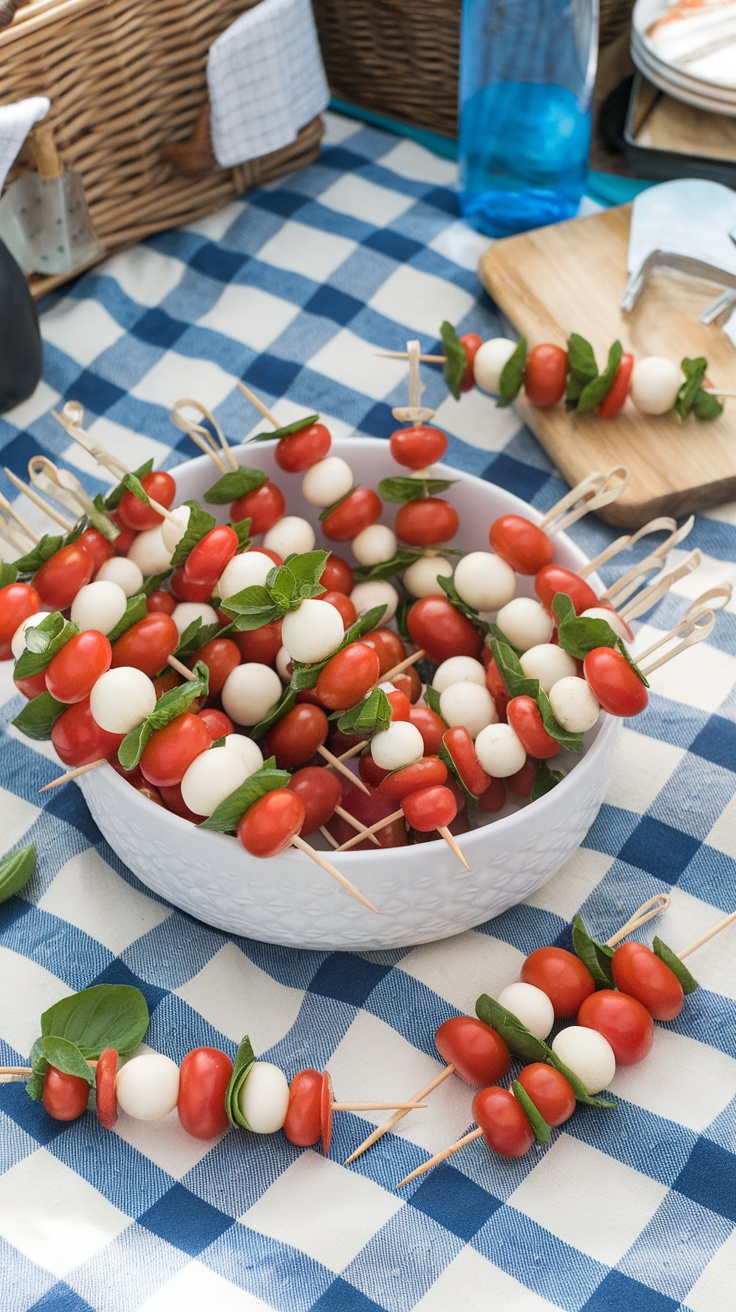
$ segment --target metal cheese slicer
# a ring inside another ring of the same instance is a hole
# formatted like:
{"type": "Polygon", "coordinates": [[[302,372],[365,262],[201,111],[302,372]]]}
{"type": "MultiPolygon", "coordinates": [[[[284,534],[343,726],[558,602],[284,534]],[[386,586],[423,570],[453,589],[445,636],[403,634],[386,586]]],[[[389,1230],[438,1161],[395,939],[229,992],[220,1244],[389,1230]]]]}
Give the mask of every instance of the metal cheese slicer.
{"type": "Polygon", "coordinates": [[[712,322],[736,302],[736,244],[730,234],[736,230],[736,196],[732,190],[717,183],[696,179],[681,179],[653,187],[637,196],[633,203],[628,255],[629,278],[621,302],[621,308],[628,313],[633,309],[654,269],[669,268],[721,286],[724,290],[701,315],[704,322],[712,322]]]}

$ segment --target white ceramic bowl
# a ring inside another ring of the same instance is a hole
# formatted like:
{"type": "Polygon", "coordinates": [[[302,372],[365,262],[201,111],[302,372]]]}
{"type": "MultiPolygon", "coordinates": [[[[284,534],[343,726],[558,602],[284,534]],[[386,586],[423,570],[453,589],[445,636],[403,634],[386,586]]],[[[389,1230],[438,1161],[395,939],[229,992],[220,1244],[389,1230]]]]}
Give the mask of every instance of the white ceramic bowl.
{"type": "MultiPolygon", "coordinates": [[[[608,782],[619,721],[604,715],[587,736],[584,754],[563,760],[569,776],[550,793],[531,804],[507,810],[458,840],[471,869],[469,874],[442,841],[395,849],[347,852],[335,858],[335,864],[382,912],[378,917],[350,896],[295,848],[265,861],[249,856],[234,837],[203,831],[148,801],[106,765],[77,780],[99,828],[119,856],[147,886],[196,918],[229,932],[297,948],[365,950],[389,948],[434,941],[478,925],[524,899],[550,879],[577,849],[598,813],[608,782]]],[[[518,498],[492,484],[444,466],[436,466],[436,474],[460,480],[447,494],[460,513],[460,529],[454,544],[466,550],[487,549],[489,524],[503,513],[520,513],[536,520],[539,516],[518,498]]],[[[348,459],[358,481],[374,487],[380,478],[397,472],[386,441],[357,437],[333,442],[332,452],[348,459]]],[[[300,477],[278,470],[271,446],[259,445],[235,449],[241,463],[262,468],[283,487],[289,512],[305,516],[318,528],[317,511],[301,498],[300,477]]],[[[198,498],[216,480],[210,460],[200,457],[174,470],[180,500],[198,498]]],[[[556,540],[556,560],[572,569],[585,562],[578,548],[561,533],[556,540]]],[[[323,543],[349,558],[349,544],[323,543]]],[[[532,595],[532,579],[525,579],[519,590],[532,595]]],[[[393,507],[386,507],[385,522],[393,519],[393,507]]],[[[225,521],[229,507],[221,507],[218,516],[225,521]]]]}

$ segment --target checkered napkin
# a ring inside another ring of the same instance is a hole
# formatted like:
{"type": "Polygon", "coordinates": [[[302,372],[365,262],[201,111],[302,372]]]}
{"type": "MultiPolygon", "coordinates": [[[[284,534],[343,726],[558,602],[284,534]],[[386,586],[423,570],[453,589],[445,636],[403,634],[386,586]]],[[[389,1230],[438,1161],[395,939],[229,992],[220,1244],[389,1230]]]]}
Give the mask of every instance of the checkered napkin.
{"type": "MultiPolygon", "coordinates": [[[[453,1077],[350,1169],[340,1165],[381,1115],[338,1114],[329,1160],[273,1137],[231,1132],[214,1144],[187,1137],[174,1116],[152,1125],[121,1116],[113,1132],[101,1129],[91,1113],[69,1126],[52,1120],[15,1085],[0,1086],[0,1307],[3,1312],[268,1312],[487,1312],[734,1312],[736,1252],[736,926],[692,957],[701,985],[675,1021],[659,1026],[647,1062],[616,1072],[614,1111],[580,1108],[544,1147],[515,1162],[494,1157],[479,1140],[399,1194],[395,1182],[470,1127],[472,1090],[453,1077]]],[[[15,1065],[27,1058],[42,1010],[63,995],[100,981],[132,982],[145,991],[153,1019],[145,1043],[179,1061],[195,1045],[210,1044],[233,1054],[243,1032],[291,1077],[302,1066],[329,1067],[340,1100],[414,1095],[440,1068],[432,1037],[441,1020],[473,1011],[476,996],[514,981],[525,953],[542,944],[569,944],[571,916],[580,909],[593,934],[605,939],[647,896],[666,889],[673,900],[658,932],[677,949],[736,907],[736,612],[722,612],[710,640],[654,675],[649,709],[623,729],[604,807],[581,848],[563,870],[528,902],[461,936],[421,948],[352,954],[292,951],[226,935],[179,913],[140,883],[100,837],[75,786],[37,794],[59,771],[52,752],[7,728],[21,705],[6,663],[0,669],[2,846],[37,843],[38,871],[21,895],[0,906],[0,1059],[15,1065]]],[[[319,409],[333,432],[386,437],[406,388],[406,365],[373,354],[416,335],[432,351],[442,318],[487,337],[499,333],[499,322],[473,271],[484,242],[457,221],[452,166],[389,135],[330,116],[325,151],[312,167],[180,231],[157,236],[82,277],[44,307],[45,375],[39,392],[0,422],[1,462],[20,472],[39,449],[76,470],[93,492],[105,489],[104,476],[47,415],[69,397],[84,403],[91,432],[136,466],[148,457],[171,467],[194,453],[168,419],[172,401],[191,394],[212,408],[233,440],[257,428],[234,384],[242,378],[286,421],[319,409]]],[[[450,439],[449,462],[506,486],[544,511],[565,489],[519,417],[475,390],[455,403],[428,367],[426,398],[450,439]]],[[[682,580],[639,629],[642,647],[668,628],[690,598],[722,577],[736,578],[736,517],[733,506],[699,518],[690,540],[705,556],[699,577],[682,580]]],[[[612,531],[593,517],[572,531],[590,557],[611,540],[612,531]]]]}
{"type": "Polygon", "coordinates": [[[330,97],[320,53],[310,0],[262,0],[238,19],[210,47],[207,72],[211,112],[211,135],[214,154],[221,167],[230,167],[280,149],[294,141],[300,129],[324,110],[330,97]]]}

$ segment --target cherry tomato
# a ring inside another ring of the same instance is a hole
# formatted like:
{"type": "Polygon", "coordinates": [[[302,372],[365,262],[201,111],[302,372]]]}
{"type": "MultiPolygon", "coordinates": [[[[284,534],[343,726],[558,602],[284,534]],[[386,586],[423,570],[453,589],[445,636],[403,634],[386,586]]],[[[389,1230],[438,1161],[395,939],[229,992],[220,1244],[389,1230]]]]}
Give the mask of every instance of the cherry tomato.
{"type": "Polygon", "coordinates": [[[179,784],[190,764],[200,755],[210,747],[211,739],[206,723],[189,711],[178,716],[162,728],[154,732],[143,751],[140,762],[142,772],[147,781],[157,787],[179,784]]]}
{"type": "Polygon", "coordinates": [[[600,605],[598,597],[588,583],[577,574],[555,563],[544,566],[537,574],[534,585],[537,595],[547,610],[552,613],[552,603],[556,594],[561,592],[566,594],[573,603],[576,614],[580,615],[583,611],[600,605]]]}
{"type": "Polygon", "coordinates": [[[530,696],[522,695],[510,699],[507,706],[507,720],[517,735],[528,754],[538,760],[548,759],[556,755],[560,749],[560,744],[548,734],[544,726],[540,710],[536,701],[530,696]]]}
{"type": "Polygon", "coordinates": [[[120,518],[117,511],[112,511],[107,514],[119,530],[118,536],[115,538],[114,545],[115,555],[126,555],[137,535],[136,531],[124,524],[120,518]]]}
{"type": "Polygon", "coordinates": [[[542,344],[532,348],[528,355],[524,375],[524,389],[530,402],[539,407],[550,407],[556,405],[565,393],[567,379],[568,361],[567,351],[557,345],[549,344],[542,344]]]}
{"type": "Polygon", "coordinates": [[[340,651],[328,661],[318,676],[315,690],[321,703],[332,711],[346,709],[355,705],[363,699],[377,683],[380,675],[380,660],[375,650],[362,642],[354,642],[340,651]]]}
{"type": "Polygon", "coordinates": [[[597,408],[598,417],[611,418],[616,416],[622,409],[628,396],[634,363],[634,356],[624,352],[612,385],[604,399],[597,408]]]}
{"type": "Polygon", "coordinates": [[[391,680],[395,688],[407,698],[411,706],[417,702],[422,695],[423,687],[421,680],[415,668],[412,666],[392,676],[391,680]]]}
{"type": "Polygon", "coordinates": [[[591,688],[604,710],[618,717],[633,716],[643,711],[648,703],[648,691],[645,685],[620,651],[609,647],[600,647],[588,653],[583,664],[584,674],[591,688]]]}
{"type": "MultiPolygon", "coordinates": [[[[510,699],[510,695],[500,672],[492,655],[486,664],[486,686],[493,698],[500,722],[507,722],[507,709],[510,699]]],[[[484,653],[488,650],[484,645],[484,653]]]]}
{"type": "Polygon", "coordinates": [[[398,801],[421,789],[444,784],[448,773],[446,765],[437,757],[425,756],[418,761],[387,775],[378,785],[380,793],[398,801]]]}
{"type": "Polygon", "coordinates": [[[556,1127],[568,1120],[576,1108],[576,1098],[573,1088],[563,1074],[555,1068],[543,1062],[535,1062],[523,1068],[516,1077],[541,1115],[548,1125],[556,1127]]]}
{"type": "Polygon", "coordinates": [[[52,659],[46,671],[46,687],[53,697],[60,701],[70,704],[82,701],[87,697],[98,678],[110,668],[112,659],[112,648],[106,636],[96,630],[87,630],[79,633],[68,641],[52,659]]]}
{"type": "Polygon", "coordinates": [[[632,941],[618,945],[610,962],[616,987],[622,992],[636,998],[647,1010],[654,1019],[660,1021],[669,1021],[679,1015],[684,1003],[684,994],[681,984],[672,970],[644,944],[632,941]]]}
{"type": "MultiPolygon", "coordinates": [[[[349,786],[343,794],[342,805],[352,816],[368,827],[392,814],[396,809],[395,802],[371,788],[368,796],[356,787],[349,786]]],[[[403,818],[399,818],[376,833],[379,845],[385,848],[403,846],[407,843],[406,827],[403,818]]],[[[343,818],[336,816],[329,822],[328,830],[338,842],[342,843],[355,836],[355,829],[343,818]]],[[[375,850],[375,845],[367,838],[352,849],[356,851],[365,850],[375,850]]]]}
{"type": "Polygon", "coordinates": [[[522,768],[513,775],[506,778],[505,782],[511,793],[515,796],[525,799],[530,797],[533,785],[537,774],[538,764],[534,759],[528,757],[522,768]]]}
{"type": "Polygon", "coordinates": [[[504,1077],[510,1066],[510,1052],[504,1040],[495,1030],[475,1017],[460,1016],[449,1019],[440,1025],[435,1036],[435,1044],[440,1054],[447,1063],[453,1065],[458,1076],[472,1086],[483,1087],[504,1077]]]}
{"type": "Polygon", "coordinates": [[[163,669],[179,642],[178,629],[171,616],[161,611],[154,611],[132,625],[117,639],[112,648],[112,667],[131,666],[152,677],[163,669]]]}
{"type": "Polygon", "coordinates": [[[236,643],[244,661],[264,664],[272,666],[282,645],[281,634],[282,620],[274,620],[258,629],[232,633],[232,640],[236,643]]]}
{"type": "Polygon", "coordinates": [[[529,575],[536,575],[542,567],[553,559],[554,549],[553,542],[544,531],[535,524],[521,516],[511,514],[502,516],[494,522],[489,532],[489,540],[494,551],[505,560],[518,573],[529,575]]]}
{"type": "Polygon", "coordinates": [[[429,756],[436,756],[439,752],[446,726],[440,716],[426,706],[411,706],[408,721],[416,726],[422,735],[425,754],[429,756]]]}
{"type": "Polygon", "coordinates": [[[459,525],[459,517],[455,507],[443,499],[429,496],[416,498],[403,504],[396,514],[395,531],[399,540],[413,546],[426,547],[439,543],[450,541],[456,535],[459,525]]]}
{"type": "Polygon", "coordinates": [[[215,696],[220,692],[228,676],[241,662],[241,653],[236,643],[228,638],[214,638],[202,646],[196,653],[196,660],[204,663],[209,671],[209,696],[215,696]]]}
{"type": "Polygon", "coordinates": [[[397,689],[386,693],[391,709],[391,715],[392,721],[408,721],[411,709],[411,705],[406,694],[397,689]]]}
{"type": "Polygon", "coordinates": [[[93,562],[93,573],[96,574],[105,562],[116,554],[115,546],[95,528],[90,526],[84,530],[78,539],[79,544],[87,551],[93,562]]]}
{"type": "Polygon", "coordinates": [[[471,391],[475,385],[474,372],[474,360],[478,350],[483,343],[482,337],[474,333],[467,333],[460,336],[459,340],[465,350],[466,362],[465,369],[460,384],[460,392],[471,391]]]}
{"type": "Polygon", "coordinates": [[[250,533],[253,537],[265,533],[286,513],[286,502],[283,494],[276,484],[268,480],[257,488],[245,494],[232,503],[230,510],[230,517],[234,524],[247,518],[251,519],[250,533]]]}
{"type": "Polygon", "coordinates": [[[383,505],[376,492],[371,488],[360,486],[353,489],[326,517],[322,522],[322,533],[326,538],[336,541],[351,541],[357,534],[377,521],[382,513],[383,505]]]}
{"type": "Polygon", "coordinates": [[[607,1039],[612,1048],[618,1065],[625,1066],[637,1064],[647,1056],[652,1047],[654,1032],[652,1017],[645,1007],[636,998],[614,990],[602,989],[585,998],[577,1014],[577,1024],[598,1031],[607,1039]]]}
{"type": "Polygon", "coordinates": [[[332,817],[342,798],[342,786],[338,777],[329,770],[320,766],[309,766],[296,771],[287,786],[299,796],[304,806],[305,816],[301,831],[302,835],[310,834],[325,825],[332,817]]]}
{"type": "Polygon", "coordinates": [[[326,562],[319,581],[328,591],[337,591],[350,595],[355,585],[353,568],[343,559],[332,553],[326,562]]]}
{"type": "Polygon", "coordinates": [[[211,741],[214,742],[225,736],[234,732],[234,724],[223,711],[215,708],[206,708],[199,712],[197,717],[206,725],[211,741]]]}
{"type": "Polygon", "coordinates": [[[188,585],[202,585],[209,584],[211,592],[220,576],[238,550],[239,544],[238,535],[230,525],[220,525],[206,533],[189,554],[183,566],[183,580],[188,585]]]}
{"type": "Polygon", "coordinates": [[[423,832],[433,831],[450,824],[455,818],[458,810],[455,797],[449,788],[441,786],[425,787],[401,799],[401,806],[407,821],[412,827],[423,832]]]}
{"type": "Polygon", "coordinates": [[[161,786],[159,792],[166,808],[174,814],[194,824],[198,824],[204,817],[195,814],[184,804],[180,785],[176,784],[169,787],[161,786]]]}
{"type": "Polygon", "coordinates": [[[332,1113],[333,1095],[331,1079],[328,1072],[324,1071],[322,1077],[322,1084],[320,1114],[322,1150],[324,1157],[328,1155],[330,1146],[332,1129],[332,1113]]]}
{"type": "Polygon", "coordinates": [[[293,790],[282,788],[267,793],[245,812],[239,824],[237,832],[238,839],[250,854],[260,858],[273,857],[290,845],[294,837],[298,835],[304,823],[305,809],[301,799],[293,790]]]}
{"type": "Polygon", "coordinates": [[[587,968],[579,958],[567,950],[554,946],[539,948],[531,953],[523,963],[520,975],[522,981],[540,988],[551,999],[556,1019],[566,1019],[575,1016],[585,999],[595,992],[595,983],[587,968]]]}
{"type": "Polygon", "coordinates": [[[298,1147],[310,1147],[318,1142],[321,1132],[321,1111],[323,1080],[323,1074],[313,1069],[306,1069],[297,1073],[290,1085],[290,1093],[287,1114],[283,1127],[283,1132],[288,1141],[298,1147]]]}
{"type": "Polygon", "coordinates": [[[473,1099],[472,1110],[490,1148],[500,1155],[507,1157],[520,1157],[528,1151],[534,1142],[534,1136],[530,1123],[519,1103],[509,1091],[496,1085],[480,1090],[473,1099]]]}
{"type": "Polygon", "coordinates": [[[456,726],[446,730],[443,736],[443,746],[449,755],[462,783],[473,796],[480,797],[485,794],[491,785],[491,778],[483,769],[476,754],[472,737],[464,726],[456,726]]]}
{"type": "Polygon", "coordinates": [[[75,767],[103,759],[107,759],[116,754],[124,735],[109,733],[98,726],[92,717],[89,707],[89,698],[72,705],[55,721],[51,733],[51,741],[61,761],[68,767],[75,767]]]}
{"type": "Polygon", "coordinates": [[[0,589],[0,660],[7,660],[12,656],[11,641],[16,631],[23,621],[42,609],[40,596],[35,588],[26,583],[12,583],[0,589]]]}
{"type": "Polygon", "coordinates": [[[448,444],[445,434],[439,429],[425,425],[414,425],[394,431],[389,440],[391,455],[396,462],[410,469],[422,469],[442,459],[448,444]]]}
{"type": "Polygon", "coordinates": [[[157,589],[146,598],[146,608],[149,613],[162,613],[171,616],[176,606],[176,600],[172,594],[162,589],[157,589]]]}
{"type": "Polygon", "coordinates": [[[359,757],[358,767],[361,780],[372,788],[380,789],[381,783],[389,776],[391,772],[380,767],[374,761],[370,751],[359,757]]]}
{"type": "Polygon", "coordinates": [[[320,423],[315,423],[282,438],[277,442],[275,453],[276,462],[284,471],[292,473],[304,472],[327,455],[331,445],[331,436],[328,429],[320,423]]]}
{"type": "Polygon", "coordinates": [[[180,685],[183,681],[180,675],[172,669],[164,672],[153,679],[157,701],[167,692],[180,685]]]}
{"type": "Polygon", "coordinates": [[[80,544],[76,542],[62,547],[39,568],[33,578],[33,585],[39,598],[41,607],[51,611],[68,609],[79,590],[90,581],[94,568],[92,559],[80,544]]]}
{"type": "Polygon", "coordinates": [[[403,660],[407,654],[407,649],[399,634],[388,628],[377,628],[360,639],[363,644],[374,649],[379,657],[380,675],[382,676],[403,660]]]}
{"type": "Polygon", "coordinates": [[[187,1053],[180,1066],[177,1111],[181,1125],[188,1134],[199,1139],[211,1139],[225,1132],[230,1127],[225,1105],[225,1094],[233,1069],[233,1063],[223,1051],[208,1047],[200,1047],[187,1053]]]}
{"type": "Polygon", "coordinates": [[[209,602],[214,590],[217,580],[210,579],[203,582],[196,582],[186,577],[184,566],[179,566],[174,571],[169,582],[172,594],[178,601],[193,602],[209,602]]]}
{"type": "Polygon", "coordinates": [[[20,679],[14,679],[14,683],[17,689],[29,700],[30,700],[47,690],[46,685],[46,672],[42,671],[35,675],[20,679]]]}
{"type": "Polygon", "coordinates": [[[332,605],[338,610],[343,621],[343,626],[346,631],[357,620],[357,612],[353,603],[345,593],[334,590],[328,591],[321,595],[319,599],[332,605]]]}
{"type": "Polygon", "coordinates": [[[509,780],[492,778],[488,788],[477,798],[477,806],[486,813],[494,814],[502,809],[506,801],[506,790],[505,785],[509,780]]]}
{"type": "MultiPolygon", "coordinates": [[[[117,514],[124,525],[138,532],[155,527],[162,522],[162,516],[151,506],[142,501],[131,492],[126,490],[123,495],[117,508],[117,514]]],[[[176,485],[172,476],[164,471],[153,471],[143,476],[141,483],[148,496],[167,509],[172,505],[176,492],[176,485]]]]}
{"type": "Polygon", "coordinates": [[[291,769],[308,763],[327,738],[329,727],[327,716],[320,708],[307,704],[298,704],[289,711],[269,730],[265,740],[265,758],[274,754],[278,769],[291,769]]]}
{"type": "Polygon", "coordinates": [[[118,1052],[112,1048],[107,1048],[102,1051],[97,1062],[95,1073],[95,1085],[97,1116],[104,1128],[112,1129],[118,1119],[118,1111],[115,1084],[118,1062],[118,1052]]]}
{"type": "Polygon", "coordinates": [[[464,655],[479,659],[483,639],[470,620],[453,607],[445,596],[431,595],[417,600],[408,611],[407,626],[413,642],[418,647],[423,648],[431,661],[438,664],[454,655],[464,655]]]}
{"type": "Polygon", "coordinates": [[[45,1075],[42,1096],[43,1106],[47,1113],[55,1119],[61,1121],[71,1121],[78,1118],[86,1110],[91,1086],[85,1079],[62,1072],[49,1064],[45,1075]]]}

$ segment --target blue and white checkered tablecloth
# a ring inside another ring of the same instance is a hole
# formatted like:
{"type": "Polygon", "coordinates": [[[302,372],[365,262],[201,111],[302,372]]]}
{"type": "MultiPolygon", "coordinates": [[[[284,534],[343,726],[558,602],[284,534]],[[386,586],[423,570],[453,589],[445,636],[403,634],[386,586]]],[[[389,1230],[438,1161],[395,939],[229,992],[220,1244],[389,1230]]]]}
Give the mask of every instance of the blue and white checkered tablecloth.
{"type": "MultiPolygon", "coordinates": [[[[122,1117],[110,1133],[90,1113],[69,1126],[50,1120],[19,1084],[0,1086],[0,1307],[3,1312],[169,1312],[216,1308],[221,1312],[445,1312],[458,1308],[527,1312],[732,1312],[736,1307],[736,926],[702,949],[692,963],[702,985],[676,1021],[660,1026],[647,1062],[615,1075],[615,1111],[580,1110],[542,1147],[511,1163],[475,1142],[399,1195],[396,1180],[470,1127],[472,1090],[453,1078],[350,1169],[340,1164],[379,1116],[339,1115],[330,1159],[294,1149],[282,1138],[232,1132],[213,1145],[185,1136],[175,1115],[153,1125],[122,1117]]],[[[145,993],[153,1016],[146,1043],[178,1060],[199,1043],[234,1051],[243,1032],[290,1076],[302,1066],[329,1066],[340,1099],[410,1095],[440,1069],[432,1041],[438,1023],[516,978],[523,955],[539,945],[568,942],[570,917],[578,910],[603,939],[647,896],[666,889],[673,899],[659,932],[678,948],[736,907],[736,700],[736,613],[721,613],[710,641],[656,674],[650,707],[623,731],[606,803],[581,849],[556,878],[526,903],[474,931],[429,947],[354,955],[296,952],[225,935],[178,913],[141,885],[100,837],[75,786],[38,796],[58,769],[49,747],[23,741],[8,725],[20,706],[7,663],[2,669],[2,848],[35,841],[39,870],[21,894],[0,907],[0,1059],[14,1065],[27,1058],[42,1010],[60,996],[100,981],[135,982],[145,993]]],[[[32,453],[45,451],[101,490],[100,474],[48,415],[51,407],[73,397],[85,405],[91,433],[136,465],[150,456],[170,467],[193,454],[168,417],[172,402],[187,394],[210,406],[233,437],[252,425],[234,380],[252,385],[287,422],[306,409],[321,411],[334,433],[389,434],[392,406],[405,400],[406,366],[373,354],[415,335],[432,348],[441,319],[492,336],[499,323],[474,274],[484,241],[457,221],[452,167],[409,142],[333,117],[319,162],[187,228],[155,237],[81,278],[44,308],[45,375],[34,397],[0,421],[1,460],[22,475],[32,453]]],[[[476,391],[455,403],[427,370],[428,398],[450,438],[449,460],[546,508],[565,490],[544,454],[516,417],[476,391]]],[[[665,630],[690,598],[722,578],[736,579],[736,515],[732,507],[700,518],[686,548],[700,546],[706,563],[645,621],[642,642],[665,630]]],[[[591,556],[612,538],[610,530],[593,518],[573,533],[591,556]]]]}

